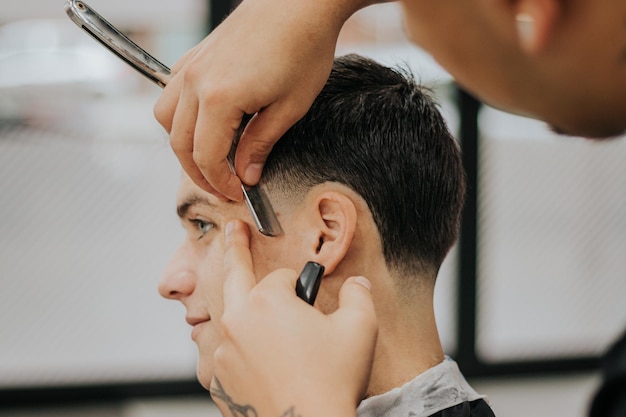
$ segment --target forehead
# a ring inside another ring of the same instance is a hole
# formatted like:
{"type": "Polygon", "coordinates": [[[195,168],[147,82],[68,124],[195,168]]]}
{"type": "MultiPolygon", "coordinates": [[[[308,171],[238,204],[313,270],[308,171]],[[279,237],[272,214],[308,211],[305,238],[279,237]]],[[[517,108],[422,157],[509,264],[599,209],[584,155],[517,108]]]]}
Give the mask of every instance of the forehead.
{"type": "Polygon", "coordinates": [[[252,221],[251,216],[248,212],[244,202],[224,201],[205,191],[198,186],[183,172],[181,178],[177,194],[176,201],[178,214],[182,217],[191,207],[201,207],[204,209],[210,210],[212,214],[228,215],[229,218],[238,218],[247,222],[252,221]]]}

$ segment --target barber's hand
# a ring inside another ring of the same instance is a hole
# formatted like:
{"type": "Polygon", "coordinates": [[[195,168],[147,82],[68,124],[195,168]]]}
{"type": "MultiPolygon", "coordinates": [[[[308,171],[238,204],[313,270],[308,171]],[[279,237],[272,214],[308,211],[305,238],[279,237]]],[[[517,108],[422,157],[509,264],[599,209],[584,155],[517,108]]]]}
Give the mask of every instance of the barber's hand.
{"type": "Polygon", "coordinates": [[[241,137],[235,163],[238,176],[247,184],[254,185],[260,179],[262,167],[273,145],[283,133],[305,114],[322,88],[331,70],[337,38],[342,25],[353,12],[367,4],[369,0],[245,0],[230,16],[199,44],[183,56],[172,69],[175,74],[164,90],[154,108],[155,117],[170,134],[171,145],[183,168],[193,181],[202,188],[217,195],[234,200],[242,200],[239,178],[231,173],[226,160],[234,135],[244,114],[256,114],[241,137]]]}
{"type": "Polygon", "coordinates": [[[211,387],[211,395],[224,415],[275,416],[354,416],[357,405],[363,397],[368,381],[377,333],[377,324],[370,290],[362,282],[363,278],[349,278],[341,289],[338,310],[329,315],[325,315],[295,296],[296,271],[286,269],[274,271],[256,284],[249,247],[249,231],[243,223],[236,221],[232,230],[226,236],[224,299],[224,313],[222,321],[223,339],[215,354],[215,372],[211,387]]]}

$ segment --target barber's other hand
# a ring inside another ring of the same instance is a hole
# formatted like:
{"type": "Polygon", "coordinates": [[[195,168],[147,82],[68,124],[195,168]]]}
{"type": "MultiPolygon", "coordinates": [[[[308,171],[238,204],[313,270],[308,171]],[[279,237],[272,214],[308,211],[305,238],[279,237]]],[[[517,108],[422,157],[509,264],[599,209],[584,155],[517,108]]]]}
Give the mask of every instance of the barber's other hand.
{"type": "Polygon", "coordinates": [[[183,168],[193,181],[202,188],[217,195],[234,200],[241,200],[242,196],[240,179],[231,173],[226,160],[234,135],[244,114],[256,114],[241,138],[235,162],[237,174],[246,184],[253,185],[258,182],[266,158],[277,139],[308,110],[327,79],[331,69],[338,35],[345,20],[357,9],[365,5],[362,0],[246,0],[220,25],[198,45],[186,53],[172,69],[174,74],[154,107],[155,117],[170,134],[171,145],[183,168]]]}
{"type": "Polygon", "coordinates": [[[306,416],[354,416],[357,405],[363,397],[368,381],[377,333],[377,324],[371,294],[363,278],[349,278],[341,289],[338,309],[330,315],[325,315],[295,296],[296,271],[286,269],[274,271],[256,284],[249,247],[249,231],[243,223],[236,220],[226,238],[224,297],[224,313],[222,321],[222,341],[215,354],[215,372],[211,388],[211,395],[224,415],[230,415],[225,411],[248,410],[248,415],[267,416],[299,415],[306,416]]]}

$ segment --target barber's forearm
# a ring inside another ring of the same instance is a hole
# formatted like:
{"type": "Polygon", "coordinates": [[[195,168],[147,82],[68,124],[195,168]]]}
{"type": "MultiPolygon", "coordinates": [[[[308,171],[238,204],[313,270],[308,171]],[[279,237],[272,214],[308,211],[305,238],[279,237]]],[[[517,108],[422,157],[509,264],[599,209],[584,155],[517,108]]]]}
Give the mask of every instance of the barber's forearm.
{"type": "MultiPolygon", "coordinates": [[[[371,5],[389,2],[397,0],[286,0],[289,4],[289,8],[309,24],[313,21],[332,23],[338,26],[339,30],[348,18],[357,11],[371,5]]],[[[281,2],[285,0],[260,0],[267,2],[281,2]]]]}
{"type": "MultiPolygon", "coordinates": [[[[355,12],[368,6],[380,3],[394,2],[398,0],[287,0],[291,5],[297,5],[297,8],[302,11],[302,15],[306,17],[309,22],[312,19],[327,18],[342,24],[355,12]]],[[[278,0],[261,0],[264,1],[269,1],[273,2],[278,0]]]]}

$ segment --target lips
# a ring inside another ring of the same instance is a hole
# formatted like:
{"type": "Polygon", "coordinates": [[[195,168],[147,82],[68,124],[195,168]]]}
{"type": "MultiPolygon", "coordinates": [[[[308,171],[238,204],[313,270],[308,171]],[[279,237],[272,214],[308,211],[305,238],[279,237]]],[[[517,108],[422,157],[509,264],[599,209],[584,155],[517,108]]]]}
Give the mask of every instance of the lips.
{"type": "Polygon", "coordinates": [[[196,325],[210,320],[210,318],[206,317],[193,317],[187,316],[186,319],[187,323],[192,326],[196,326],[196,325]]]}
{"type": "Polygon", "coordinates": [[[188,316],[186,319],[187,323],[191,325],[192,327],[191,338],[195,341],[199,334],[201,330],[203,324],[206,323],[210,322],[210,318],[204,317],[193,317],[188,316]]]}

